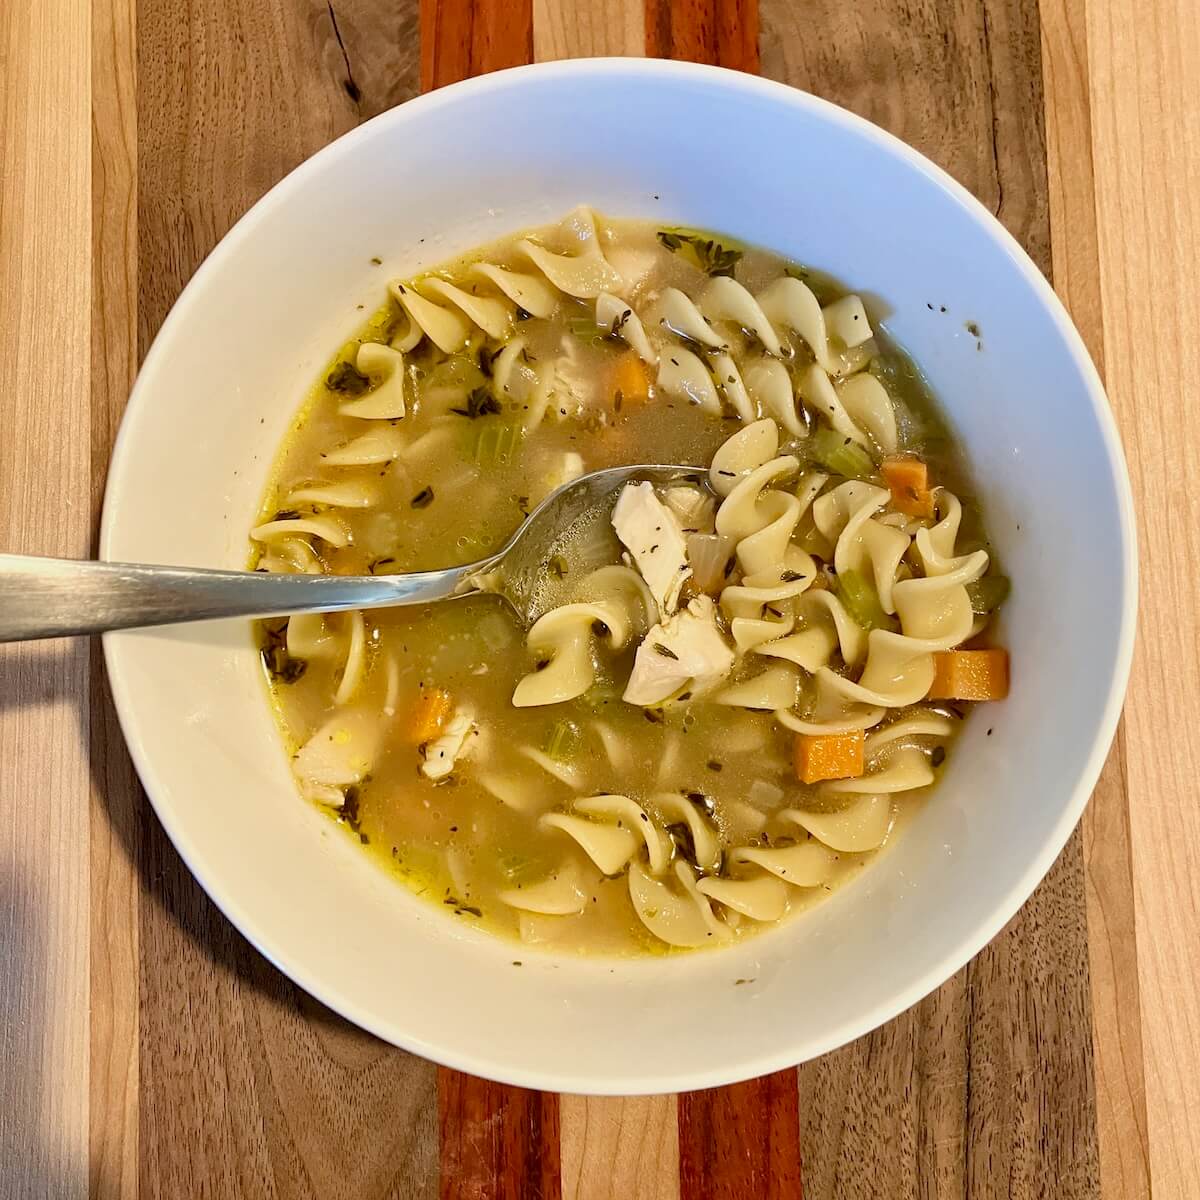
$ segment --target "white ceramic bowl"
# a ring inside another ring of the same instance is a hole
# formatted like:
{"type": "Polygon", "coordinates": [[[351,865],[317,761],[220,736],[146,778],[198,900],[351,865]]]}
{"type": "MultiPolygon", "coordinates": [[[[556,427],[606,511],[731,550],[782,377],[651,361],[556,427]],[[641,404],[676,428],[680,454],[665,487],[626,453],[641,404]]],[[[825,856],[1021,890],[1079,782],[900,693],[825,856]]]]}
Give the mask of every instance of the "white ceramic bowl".
{"type": "Polygon", "coordinates": [[[1130,660],[1135,608],[1135,552],[1130,493],[1112,418],[1095,371],[1064,311],[1026,255],[980,205],[931,163],[871,125],[805,94],[740,74],[662,61],[598,60],[517,69],[444,89],[381,116],[312,157],[255,206],[211,255],[180,298],[146,359],[117,442],[103,519],[104,557],[237,568],[272,457],[304,393],[330,352],[380,299],[386,277],[416,270],[513,229],[549,221],[582,201],[604,212],[721,230],[825,269],[876,298],[891,331],[923,367],[968,450],[1002,563],[1015,581],[1002,632],[1013,656],[1013,696],[971,719],[937,792],[896,846],[852,885],[801,918],[727,951],[641,961],[555,958],[482,935],[411,896],[297,797],[264,694],[247,624],[225,623],[106,637],[109,672],[124,731],[157,814],[189,867],[223,911],[270,960],[326,1004],[388,1041],[452,1066],[513,1083],[565,1091],[624,1093],[681,1090],[747,1078],[816,1056],[881,1024],[938,986],[1002,928],[1046,872],[1082,813],[1114,731],[1130,660]],[[981,327],[982,351],[963,323],[981,327]]]}

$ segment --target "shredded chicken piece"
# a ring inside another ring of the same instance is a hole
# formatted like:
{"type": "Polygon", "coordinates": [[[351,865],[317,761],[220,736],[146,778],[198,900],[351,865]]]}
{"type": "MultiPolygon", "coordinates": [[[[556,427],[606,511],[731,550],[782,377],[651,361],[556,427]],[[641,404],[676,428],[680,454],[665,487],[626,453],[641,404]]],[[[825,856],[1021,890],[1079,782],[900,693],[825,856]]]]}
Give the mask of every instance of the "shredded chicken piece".
{"type": "Polygon", "coordinates": [[[685,536],[674,513],[663,504],[649,482],[625,485],[613,511],[612,522],[618,537],[631,554],[633,561],[657,601],[661,618],[665,620],[675,611],[683,584],[692,573],[687,561],[685,536]]]}
{"type": "Polygon", "coordinates": [[[728,675],[736,658],[717,625],[715,604],[710,597],[700,596],[691,601],[686,610],[653,627],[639,646],[632,671],[623,697],[629,703],[647,706],[662,702],[690,683],[693,696],[709,691],[728,675]]]}

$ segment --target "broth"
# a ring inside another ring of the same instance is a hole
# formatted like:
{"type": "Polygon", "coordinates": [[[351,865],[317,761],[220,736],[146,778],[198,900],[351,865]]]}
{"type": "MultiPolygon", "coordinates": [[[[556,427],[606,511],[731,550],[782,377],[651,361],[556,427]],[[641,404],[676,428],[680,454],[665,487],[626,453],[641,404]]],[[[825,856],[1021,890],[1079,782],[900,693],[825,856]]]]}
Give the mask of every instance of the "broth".
{"type": "Polygon", "coordinates": [[[431,569],[477,560],[501,547],[540,498],[579,473],[637,461],[713,464],[709,488],[623,495],[617,506],[638,504],[686,545],[680,602],[650,592],[657,546],[614,531],[609,507],[567,531],[548,559],[529,632],[498,596],[477,595],[433,606],[262,622],[265,676],[302,789],[416,892],[460,920],[555,950],[645,954],[732,941],[813,903],[853,876],[893,839],[938,773],[971,697],[929,702],[916,677],[961,667],[960,644],[976,649],[1006,585],[990,561],[963,460],[915,368],[841,287],[768,252],[707,235],[576,212],[558,226],[505,239],[392,289],[387,300],[321,374],[280,454],[254,537],[257,569],[367,574],[431,569]],[[896,463],[922,463],[935,488],[908,496],[886,482],[896,463]],[[856,752],[860,774],[821,775],[827,758],[856,752]],[[661,680],[707,638],[695,677],[661,680]],[[884,654],[901,655],[879,704],[862,699],[888,672],[884,654]],[[770,299],[772,319],[742,308],[743,296],[770,299]],[[814,308],[823,317],[824,345],[804,322],[814,308]],[[804,505],[790,529],[771,529],[804,505]]]}

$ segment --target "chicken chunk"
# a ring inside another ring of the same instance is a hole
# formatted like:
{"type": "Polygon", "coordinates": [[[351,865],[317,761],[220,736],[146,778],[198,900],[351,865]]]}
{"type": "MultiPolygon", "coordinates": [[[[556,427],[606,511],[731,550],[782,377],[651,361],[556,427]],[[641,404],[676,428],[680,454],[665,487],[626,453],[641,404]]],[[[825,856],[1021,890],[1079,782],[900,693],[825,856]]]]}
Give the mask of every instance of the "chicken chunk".
{"type": "Polygon", "coordinates": [[[625,486],[613,510],[612,523],[619,539],[627,549],[658,604],[661,619],[665,620],[675,611],[682,586],[691,573],[687,560],[685,536],[675,515],[659,499],[649,481],[625,486]]]}
{"type": "Polygon", "coordinates": [[[710,597],[701,596],[692,600],[686,609],[651,629],[638,648],[633,669],[623,696],[625,702],[645,706],[660,703],[690,683],[693,694],[701,694],[715,687],[730,672],[735,656],[717,625],[715,604],[710,597]]]}

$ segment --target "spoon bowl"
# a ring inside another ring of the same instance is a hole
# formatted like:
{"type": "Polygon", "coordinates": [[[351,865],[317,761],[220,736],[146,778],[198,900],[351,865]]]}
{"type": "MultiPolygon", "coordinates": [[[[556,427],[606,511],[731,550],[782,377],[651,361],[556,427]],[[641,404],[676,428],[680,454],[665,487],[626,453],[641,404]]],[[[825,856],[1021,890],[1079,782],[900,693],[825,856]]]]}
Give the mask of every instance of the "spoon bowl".
{"type": "Polygon", "coordinates": [[[499,551],[483,560],[444,569],[405,574],[357,576],[287,574],[55,559],[35,556],[0,555],[0,642],[42,639],[221,618],[248,618],[410,605],[469,595],[484,590],[503,596],[527,624],[534,587],[547,565],[558,537],[586,512],[611,499],[624,484],[634,479],[663,484],[706,475],[704,468],[659,464],[637,464],[594,471],[560,486],[543,499],[499,551]]]}

